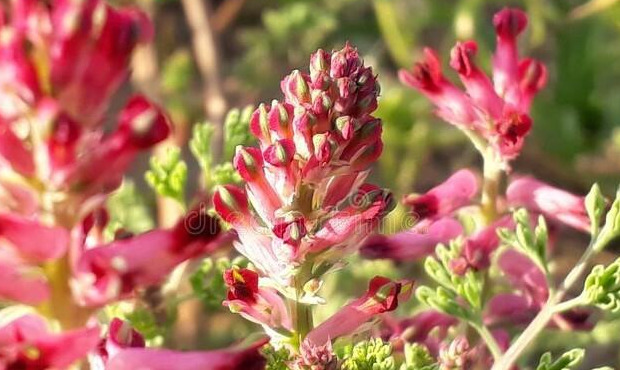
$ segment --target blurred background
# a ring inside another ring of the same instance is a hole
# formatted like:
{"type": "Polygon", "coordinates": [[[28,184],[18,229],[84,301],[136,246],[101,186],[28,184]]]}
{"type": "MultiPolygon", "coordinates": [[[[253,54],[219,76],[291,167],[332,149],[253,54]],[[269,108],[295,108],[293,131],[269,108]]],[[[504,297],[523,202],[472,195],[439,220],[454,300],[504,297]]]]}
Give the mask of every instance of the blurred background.
{"type": "MultiPolygon", "coordinates": [[[[513,167],[515,173],[525,173],[583,195],[596,180],[611,195],[620,178],[620,0],[526,0],[520,1],[476,0],[150,0],[114,1],[118,5],[136,5],[147,11],[155,21],[155,43],[141,48],[135,56],[131,85],[167,107],[175,126],[174,143],[183,148],[182,155],[187,159],[189,195],[200,190],[200,166],[192,161],[186,145],[194,123],[206,122],[214,128],[209,147],[214,164],[231,160],[230,143],[223,142],[227,111],[280,98],[279,81],[294,68],[307,68],[310,53],[319,48],[340,48],[347,40],[357,46],[366,63],[373,66],[383,89],[378,114],[384,121],[384,151],[370,181],[393,190],[397,199],[410,192],[422,192],[442,181],[456,169],[464,167],[479,168],[480,158],[461,133],[433,116],[431,107],[423,96],[398,84],[397,69],[411,66],[426,45],[437,49],[445,62],[455,40],[476,39],[480,45],[478,64],[488,71],[495,42],[491,16],[504,6],[516,6],[526,10],[530,18],[529,28],[520,41],[521,53],[542,60],[550,70],[549,81],[544,91],[536,98],[533,112],[534,128],[521,155],[513,167]]],[[[180,298],[161,320],[150,312],[137,313],[134,322],[142,322],[152,339],[177,348],[215,348],[245,337],[257,329],[219,308],[224,292],[218,290],[218,273],[230,261],[210,259],[197,266],[199,273],[193,275],[190,299],[180,298]]],[[[111,202],[111,210],[120,209],[115,218],[124,227],[138,231],[172,222],[176,206],[148,191],[144,179],[148,157],[134,169],[132,181],[111,202]],[[145,210],[157,209],[157,217],[148,221],[145,210]]],[[[620,318],[607,317],[592,332],[567,335],[552,333],[540,340],[544,349],[556,349],[588,343],[588,361],[586,366],[619,364],[620,318]]],[[[324,295],[335,298],[317,316],[319,321],[360,290],[369,276],[379,273],[397,277],[420,277],[418,266],[395,266],[386,262],[357,263],[324,288],[324,295]]],[[[588,241],[581,235],[570,234],[556,250],[558,275],[575,260],[588,241]]],[[[394,232],[402,228],[403,209],[397,209],[383,231],[394,232]]],[[[412,314],[415,304],[400,310],[402,315],[412,314]]],[[[534,349],[532,358],[541,355],[534,349]]]]}

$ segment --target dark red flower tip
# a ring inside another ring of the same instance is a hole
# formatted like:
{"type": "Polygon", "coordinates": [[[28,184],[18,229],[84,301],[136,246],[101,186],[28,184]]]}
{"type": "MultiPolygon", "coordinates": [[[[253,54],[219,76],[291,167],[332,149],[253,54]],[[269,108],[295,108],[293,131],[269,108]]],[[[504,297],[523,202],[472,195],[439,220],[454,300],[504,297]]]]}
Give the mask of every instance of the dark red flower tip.
{"type": "Polygon", "coordinates": [[[435,51],[429,48],[424,48],[424,58],[422,61],[415,63],[410,72],[402,69],[399,73],[400,81],[409,86],[423,91],[436,92],[441,89],[440,84],[443,77],[441,69],[441,64],[435,51]]]}
{"type": "Polygon", "coordinates": [[[263,159],[262,154],[258,148],[250,147],[244,147],[238,146],[233,162],[236,169],[242,178],[246,181],[251,181],[256,179],[262,175],[263,159]]]}
{"type": "Polygon", "coordinates": [[[248,199],[244,189],[238,187],[233,185],[225,185],[217,188],[214,194],[213,199],[214,208],[220,217],[225,221],[229,223],[235,223],[235,221],[243,217],[248,211],[248,199]]]}
{"type": "Polygon", "coordinates": [[[516,38],[526,27],[528,22],[526,14],[522,11],[518,9],[508,8],[504,8],[493,16],[493,21],[498,37],[505,38],[516,38]]]}
{"type": "Polygon", "coordinates": [[[227,299],[230,300],[239,300],[251,304],[256,303],[256,294],[258,294],[258,285],[259,277],[257,273],[251,270],[242,268],[235,267],[232,268],[225,271],[223,275],[224,281],[228,288],[227,299]]]}
{"type": "Polygon", "coordinates": [[[497,130],[503,140],[512,143],[516,143],[527,134],[528,134],[532,126],[532,120],[528,115],[516,112],[508,112],[498,123],[497,130]]]}
{"type": "Polygon", "coordinates": [[[293,220],[278,223],[273,227],[273,231],[276,236],[284,241],[285,243],[293,245],[299,245],[302,239],[307,233],[305,222],[304,218],[297,218],[293,220]]]}
{"type": "Polygon", "coordinates": [[[295,146],[293,140],[287,139],[283,139],[277,141],[272,145],[266,148],[263,153],[264,160],[270,164],[277,167],[285,167],[289,165],[293,159],[295,152],[295,146]]]}
{"type": "Polygon", "coordinates": [[[412,280],[403,282],[399,281],[393,281],[387,277],[375,276],[369,283],[368,292],[364,295],[368,302],[368,308],[378,314],[395,310],[398,306],[399,300],[399,296],[403,295],[403,298],[407,298],[411,292],[413,284],[412,280]]]}
{"type": "Polygon", "coordinates": [[[539,61],[528,58],[521,61],[519,67],[520,85],[523,91],[533,93],[541,90],[546,85],[547,79],[547,70],[545,65],[539,61]]]}
{"type": "Polygon", "coordinates": [[[424,219],[431,218],[435,217],[438,213],[439,209],[439,199],[435,195],[431,194],[418,195],[416,194],[409,194],[403,199],[403,203],[411,207],[411,214],[418,220],[424,219]]]}
{"type": "Polygon", "coordinates": [[[145,339],[139,332],[132,328],[130,323],[117,318],[115,318],[110,322],[108,335],[110,339],[113,343],[117,345],[121,348],[141,348],[145,347],[145,339]]]}
{"type": "Polygon", "coordinates": [[[477,53],[478,48],[476,42],[472,41],[467,41],[465,42],[459,42],[452,48],[451,53],[450,66],[454,69],[460,74],[469,77],[476,68],[475,63],[473,59],[477,53]]]}
{"type": "Polygon", "coordinates": [[[149,101],[144,96],[138,95],[131,98],[121,112],[119,120],[119,131],[127,135],[130,143],[139,148],[148,148],[159,142],[167,138],[171,130],[171,126],[168,119],[160,108],[149,101]]]}

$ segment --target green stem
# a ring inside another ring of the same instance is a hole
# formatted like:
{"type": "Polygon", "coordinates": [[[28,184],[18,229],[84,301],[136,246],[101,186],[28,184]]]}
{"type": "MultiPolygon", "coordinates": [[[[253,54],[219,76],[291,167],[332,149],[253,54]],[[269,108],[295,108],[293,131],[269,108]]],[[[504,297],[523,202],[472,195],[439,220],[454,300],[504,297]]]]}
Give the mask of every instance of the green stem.
{"type": "Polygon", "coordinates": [[[311,278],[312,268],[312,263],[306,262],[300,269],[298,274],[295,277],[295,286],[296,294],[295,299],[290,301],[294,330],[297,337],[297,342],[300,346],[304,339],[313,327],[313,323],[312,306],[301,302],[300,301],[304,294],[304,284],[311,278]]]}
{"type": "Polygon", "coordinates": [[[493,155],[486,153],[488,154],[483,155],[483,173],[484,179],[482,191],[481,206],[482,213],[485,221],[485,224],[488,225],[497,219],[498,215],[497,202],[502,171],[492,156],[493,155]]]}
{"type": "Polygon", "coordinates": [[[392,59],[401,67],[408,67],[410,63],[411,53],[411,42],[405,38],[405,34],[400,30],[398,19],[398,12],[393,1],[378,0],[374,0],[373,3],[378,24],[381,33],[385,41],[392,59]]]}
{"type": "Polygon", "coordinates": [[[492,334],[485,325],[481,324],[471,324],[486,344],[494,359],[496,361],[502,356],[502,352],[500,348],[492,334]]]}
{"type": "Polygon", "coordinates": [[[550,297],[545,305],[534,319],[498,361],[497,360],[491,370],[504,370],[511,369],[514,364],[527,347],[538,335],[544,329],[555,313],[578,306],[576,299],[580,297],[561,303],[562,300],[568,290],[579,280],[586,270],[590,261],[597,251],[595,247],[601,244],[593,240],[586,251],[572,270],[568,274],[556,293],[550,297]]]}

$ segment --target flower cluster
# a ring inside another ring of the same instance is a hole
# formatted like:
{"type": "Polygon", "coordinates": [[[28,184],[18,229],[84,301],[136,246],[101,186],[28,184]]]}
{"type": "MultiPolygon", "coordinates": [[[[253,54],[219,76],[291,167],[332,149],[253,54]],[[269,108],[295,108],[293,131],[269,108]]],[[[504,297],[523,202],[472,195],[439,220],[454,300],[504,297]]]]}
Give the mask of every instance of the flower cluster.
{"type": "Polygon", "coordinates": [[[100,332],[95,315],[105,304],[132,297],[137,289],[162,282],[179,263],[212,250],[220,230],[216,219],[197,211],[187,214],[170,230],[156,230],[137,236],[121,233],[111,242],[103,237],[103,230],[109,220],[105,205],[108,194],[119,186],[123,176],[137,154],[164,140],[172,128],[162,110],[142,96],[132,96],[118,114],[117,123],[111,132],[105,127],[110,115],[111,98],[128,76],[130,56],[137,45],[150,40],[153,30],[144,13],[134,9],[115,9],[101,0],[72,1],[68,0],[39,1],[27,0],[1,4],[0,28],[0,191],[0,300],[32,306],[23,316],[4,312],[0,334],[0,368],[65,369],[98,346],[100,332]],[[201,229],[191,228],[194,224],[202,225],[201,229]]]}
{"type": "Polygon", "coordinates": [[[458,74],[466,90],[465,92],[458,88],[443,75],[440,61],[434,50],[428,48],[424,50],[424,60],[415,64],[411,70],[401,70],[399,76],[403,83],[422,92],[437,108],[437,113],[441,118],[465,131],[477,140],[484,141],[491,149],[496,160],[505,166],[520,153],[526,136],[532,127],[532,120],[529,114],[533,96],[546,85],[547,71],[543,64],[531,58],[519,59],[517,47],[517,38],[527,26],[527,17],[521,10],[507,8],[497,13],[493,19],[496,33],[497,45],[493,59],[493,81],[477,66],[474,60],[478,47],[475,41],[457,42],[450,54],[450,65],[458,74]]]}
{"type": "Polygon", "coordinates": [[[233,186],[219,187],[214,196],[215,209],[221,217],[235,229],[240,239],[235,248],[248,259],[258,270],[233,269],[225,273],[225,280],[229,288],[228,298],[224,304],[250,320],[263,325],[273,337],[297,335],[304,355],[312,357],[332,340],[350,333],[377,314],[396,308],[399,296],[408,293],[410,285],[378,277],[372,280],[365,296],[351,303],[319,326],[312,329],[311,305],[323,302],[318,295],[323,274],[339,263],[343,256],[355,251],[393,206],[391,194],[375,186],[364,183],[369,167],[382,151],[381,121],[372,115],[377,106],[379,88],[372,70],[364,65],[356,50],[348,44],[342,49],[330,53],[320,50],[312,55],[309,74],[295,71],[282,80],[283,101],[261,106],[255,111],[250,122],[250,129],[259,142],[259,148],[238,147],[233,163],[246,184],[244,189],[233,186]],[[288,299],[291,307],[286,307],[283,297],[288,299]]]}

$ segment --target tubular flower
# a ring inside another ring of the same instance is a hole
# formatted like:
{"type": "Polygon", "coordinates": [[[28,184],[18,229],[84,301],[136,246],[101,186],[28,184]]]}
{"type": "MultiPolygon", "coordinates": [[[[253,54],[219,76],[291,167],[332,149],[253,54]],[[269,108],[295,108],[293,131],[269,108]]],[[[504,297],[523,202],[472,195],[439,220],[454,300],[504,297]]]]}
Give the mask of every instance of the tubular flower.
{"type": "Polygon", "coordinates": [[[564,190],[549,185],[530,177],[523,177],[512,181],[508,187],[507,192],[507,200],[509,205],[515,207],[524,207],[532,212],[542,214],[549,219],[569,226],[581,231],[588,232],[590,227],[590,222],[585,208],[584,197],[575,195],[564,190]]]}
{"type": "Polygon", "coordinates": [[[215,369],[228,370],[247,369],[252,370],[264,369],[265,361],[258,350],[265,344],[267,340],[260,340],[246,348],[205,351],[183,352],[145,348],[145,342],[142,336],[126,322],[116,318],[111,321],[107,337],[100,344],[94,359],[91,363],[100,366],[95,368],[114,370],[135,369],[167,370],[184,369],[215,369]]]}
{"type": "Polygon", "coordinates": [[[541,62],[528,58],[520,59],[517,48],[517,39],[527,26],[527,16],[520,10],[506,8],[494,15],[493,22],[495,27],[497,44],[493,60],[493,76],[492,80],[477,66],[474,60],[478,47],[474,41],[458,42],[451,51],[450,66],[458,73],[465,90],[459,89],[443,75],[440,60],[433,50],[425,48],[423,60],[417,63],[409,70],[400,70],[399,77],[404,84],[420,91],[435,105],[437,114],[443,119],[472,135],[482,138],[492,149],[498,161],[508,168],[508,162],[517,157],[522,148],[525,136],[529,133],[532,123],[529,113],[534,95],[545,86],[547,79],[547,70],[541,62]]]}
{"type": "Polygon", "coordinates": [[[375,276],[369,283],[368,291],[361,297],[349,303],[310,332],[305,340],[312,345],[319,346],[344,335],[350,334],[377,315],[395,310],[398,306],[399,301],[407,300],[412,291],[413,285],[413,281],[403,281],[397,282],[381,276],[375,276]]]}
{"type": "Polygon", "coordinates": [[[99,339],[99,331],[98,327],[76,329],[59,334],[51,333],[47,327],[44,319],[35,315],[24,315],[7,323],[0,328],[0,368],[7,369],[48,369],[53,368],[62,369],[67,368],[77,360],[84,357],[92,349],[96,346],[99,339]]]}
{"type": "Polygon", "coordinates": [[[449,215],[460,208],[469,205],[477,194],[478,190],[478,181],[475,175],[469,170],[459,170],[442,183],[438,185],[422,195],[412,194],[405,196],[403,203],[411,207],[411,213],[417,221],[432,220],[449,215]]]}
{"type": "Polygon", "coordinates": [[[320,50],[311,56],[309,73],[295,71],[282,80],[283,101],[275,101],[270,105],[261,105],[252,115],[249,128],[259,143],[259,148],[238,147],[233,161],[236,169],[246,183],[245,190],[229,186],[219,188],[214,197],[214,205],[219,215],[233,226],[240,237],[236,249],[250,259],[263,275],[272,279],[282,287],[290,286],[293,271],[308,259],[309,253],[316,262],[337,260],[345,253],[354,250],[373,230],[392,205],[390,193],[371,185],[363,184],[368,168],[377,158],[382,150],[381,121],[371,115],[377,106],[378,85],[371,69],[365,66],[356,49],[347,44],[343,49],[330,53],[320,50]]]}
{"type": "Polygon", "coordinates": [[[283,300],[277,293],[275,289],[259,286],[259,277],[256,272],[246,269],[240,269],[235,267],[224,272],[224,280],[228,289],[227,299],[222,304],[227,307],[233,312],[240,313],[244,318],[262,325],[266,328],[275,328],[291,330],[291,324],[289,315],[283,300]]]}

